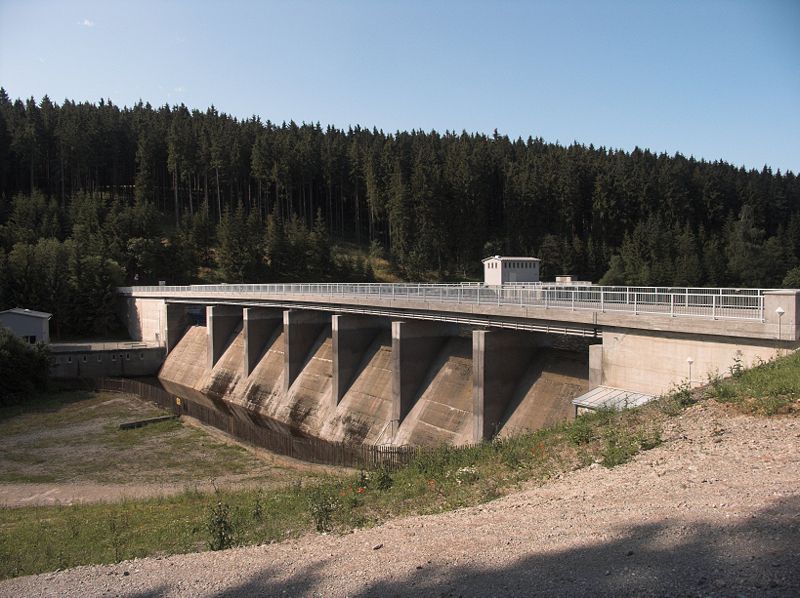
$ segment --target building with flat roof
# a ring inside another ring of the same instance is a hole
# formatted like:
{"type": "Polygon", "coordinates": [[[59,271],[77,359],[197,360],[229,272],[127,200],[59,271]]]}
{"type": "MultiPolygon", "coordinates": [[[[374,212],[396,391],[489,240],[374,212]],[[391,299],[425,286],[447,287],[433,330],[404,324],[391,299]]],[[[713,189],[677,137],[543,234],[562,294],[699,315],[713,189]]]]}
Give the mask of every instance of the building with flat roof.
{"type": "Polygon", "coordinates": [[[540,259],[532,257],[509,257],[496,255],[488,257],[482,260],[484,267],[484,284],[494,286],[510,283],[539,283],[540,267],[540,259]]]}
{"type": "Polygon", "coordinates": [[[49,313],[20,308],[14,308],[0,312],[0,325],[11,331],[11,333],[33,344],[39,342],[50,343],[49,328],[49,321],[53,316],[49,313]]]}

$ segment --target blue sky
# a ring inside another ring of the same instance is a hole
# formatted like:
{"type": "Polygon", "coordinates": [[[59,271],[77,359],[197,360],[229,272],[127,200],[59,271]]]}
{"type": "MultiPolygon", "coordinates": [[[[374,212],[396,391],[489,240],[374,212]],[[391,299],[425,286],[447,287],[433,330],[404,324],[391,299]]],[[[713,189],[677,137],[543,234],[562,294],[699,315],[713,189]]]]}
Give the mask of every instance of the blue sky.
{"type": "Polygon", "coordinates": [[[753,167],[800,171],[800,1],[586,2],[435,1],[293,2],[84,1],[0,0],[0,82],[10,96],[97,101],[102,96],[124,106],[141,99],[154,105],[182,103],[201,110],[213,103],[218,109],[243,118],[257,113],[263,120],[317,121],[342,127],[355,124],[391,131],[412,129],[492,132],[569,143],[575,141],[631,150],[636,146],[753,167]]]}

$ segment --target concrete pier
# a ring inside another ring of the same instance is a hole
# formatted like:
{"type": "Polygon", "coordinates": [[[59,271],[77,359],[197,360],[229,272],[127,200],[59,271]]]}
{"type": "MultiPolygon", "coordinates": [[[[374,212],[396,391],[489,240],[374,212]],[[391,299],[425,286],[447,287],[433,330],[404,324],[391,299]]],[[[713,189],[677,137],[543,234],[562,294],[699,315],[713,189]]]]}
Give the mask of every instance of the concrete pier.
{"type": "Polygon", "coordinates": [[[250,375],[263,355],[268,345],[283,324],[283,311],[278,309],[251,307],[245,307],[243,312],[244,349],[243,374],[245,378],[250,375]]]}
{"type": "Polygon", "coordinates": [[[393,396],[392,421],[399,425],[411,409],[420,387],[423,382],[434,359],[449,336],[458,335],[458,326],[447,323],[412,321],[392,321],[393,396]]]}
{"type": "Polygon", "coordinates": [[[213,305],[206,308],[208,347],[208,360],[207,365],[208,369],[212,369],[225,351],[234,332],[242,323],[242,308],[237,306],[213,305]]]}
{"type": "Polygon", "coordinates": [[[307,311],[290,309],[283,312],[284,339],[285,344],[284,355],[284,393],[288,391],[304,367],[310,352],[322,331],[331,324],[330,316],[327,312],[313,311],[307,311]]]}
{"type": "Polygon", "coordinates": [[[473,443],[492,438],[499,430],[506,410],[510,403],[521,377],[530,363],[535,348],[544,344],[538,335],[502,330],[474,330],[472,334],[473,360],[473,443]]]}
{"type": "Polygon", "coordinates": [[[344,396],[353,381],[367,349],[384,328],[388,328],[389,323],[383,319],[365,316],[333,314],[331,319],[333,356],[332,407],[336,407],[344,396]]]}
{"type": "Polygon", "coordinates": [[[183,304],[177,304],[167,303],[164,305],[166,314],[166,323],[164,333],[164,337],[167,354],[174,349],[184,335],[190,324],[188,315],[187,306],[183,304]]]}

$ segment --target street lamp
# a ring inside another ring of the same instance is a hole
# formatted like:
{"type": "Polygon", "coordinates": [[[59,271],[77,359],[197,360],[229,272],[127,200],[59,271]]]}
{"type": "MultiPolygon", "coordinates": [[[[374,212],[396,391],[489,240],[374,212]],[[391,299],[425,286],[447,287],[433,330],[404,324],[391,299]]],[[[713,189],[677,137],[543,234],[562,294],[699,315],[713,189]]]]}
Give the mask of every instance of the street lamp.
{"type": "Polygon", "coordinates": [[[781,341],[782,333],[781,327],[782,321],[782,316],[784,315],[785,311],[782,307],[779,306],[775,311],[779,319],[779,329],[778,340],[781,341]]]}
{"type": "Polygon", "coordinates": [[[688,369],[688,380],[690,388],[691,388],[692,384],[692,365],[694,361],[692,357],[688,357],[687,359],[688,369]]]}

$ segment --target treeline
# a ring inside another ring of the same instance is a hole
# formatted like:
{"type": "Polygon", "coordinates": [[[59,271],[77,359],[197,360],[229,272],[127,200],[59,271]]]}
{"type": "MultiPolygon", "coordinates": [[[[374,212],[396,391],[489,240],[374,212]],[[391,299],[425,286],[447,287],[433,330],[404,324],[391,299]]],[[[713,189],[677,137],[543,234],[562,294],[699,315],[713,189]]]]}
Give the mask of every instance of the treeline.
{"type": "Polygon", "coordinates": [[[162,280],[174,284],[195,283],[318,280],[372,281],[371,268],[344,260],[334,260],[331,254],[331,244],[321,212],[310,227],[294,214],[286,224],[270,214],[263,223],[255,210],[247,213],[241,201],[233,211],[226,208],[219,223],[211,222],[209,205],[204,202],[193,216],[185,215],[176,227],[164,228],[163,218],[152,202],[111,198],[105,194],[78,192],[68,201],[68,209],[63,210],[55,199],[35,190],[31,195],[17,194],[8,205],[0,203],[0,309],[11,306],[29,307],[53,313],[54,337],[107,333],[118,325],[115,287],[125,284],[153,285],[162,280]]]}
{"type": "Polygon", "coordinates": [[[230,282],[370,276],[358,267],[339,270],[331,263],[330,242],[346,240],[385,254],[408,279],[426,275],[451,280],[479,274],[481,258],[494,253],[535,255],[543,259],[544,278],[567,272],[593,281],[650,285],[780,286],[800,259],[800,184],[796,174],[738,168],[723,162],[707,162],[637,149],[627,152],[574,144],[566,147],[531,138],[514,140],[504,136],[413,131],[391,133],[357,127],[344,130],[312,124],[274,123],[254,117],[241,120],[212,109],[191,111],[183,105],[155,107],[141,103],[124,109],[102,99],[98,104],[11,99],[0,89],[0,223],[7,270],[21,259],[15,244],[36,245],[43,239],[56,239],[73,256],[62,265],[79,290],[79,266],[90,255],[115,262],[127,282],[165,280],[178,283],[218,276],[230,282]]]}

